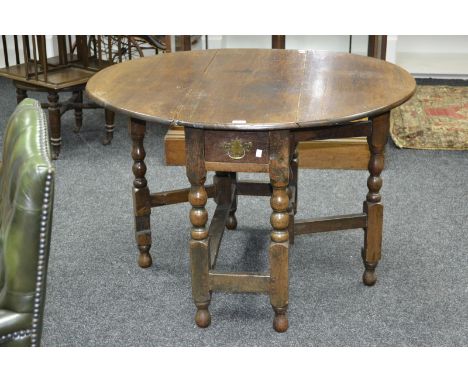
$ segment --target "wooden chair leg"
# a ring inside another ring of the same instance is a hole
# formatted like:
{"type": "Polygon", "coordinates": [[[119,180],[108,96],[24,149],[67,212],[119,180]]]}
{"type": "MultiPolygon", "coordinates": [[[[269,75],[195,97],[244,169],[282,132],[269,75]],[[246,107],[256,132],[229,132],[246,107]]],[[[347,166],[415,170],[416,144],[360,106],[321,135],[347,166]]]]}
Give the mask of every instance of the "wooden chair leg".
{"type": "Polygon", "coordinates": [[[189,201],[191,205],[190,216],[191,225],[192,223],[190,246],[191,273],[192,281],[192,293],[194,302],[197,308],[195,319],[196,324],[201,328],[205,328],[209,326],[211,322],[211,316],[208,309],[211,299],[211,294],[209,288],[209,271],[210,265],[208,239],[208,230],[206,226],[208,218],[208,214],[205,208],[207,200],[207,193],[204,185],[206,178],[206,172],[203,153],[204,151],[204,130],[185,128],[187,165],[186,163],[186,168],[187,176],[191,184],[191,188],[189,194],[189,201]]]}
{"type": "Polygon", "coordinates": [[[27,91],[24,89],[16,87],[16,92],[17,104],[18,104],[27,97],[27,91]]]}
{"type": "Polygon", "coordinates": [[[104,138],[102,140],[102,145],[106,145],[110,144],[113,138],[113,133],[115,126],[115,114],[114,112],[107,109],[105,109],[105,128],[106,130],[104,138]]]}
{"type": "MultiPolygon", "coordinates": [[[[82,107],[80,106],[75,106],[74,108],[75,124],[74,132],[77,133],[79,132],[82,126],[82,118],[83,114],[82,107]]],[[[73,91],[73,95],[74,101],[77,104],[82,104],[83,100],[83,92],[80,90],[76,91],[73,91]]]]}
{"type": "Polygon", "coordinates": [[[134,161],[132,168],[133,173],[135,178],[133,184],[133,203],[135,219],[135,232],[137,245],[139,250],[138,265],[143,268],[151,267],[152,263],[152,259],[149,251],[152,245],[150,219],[151,209],[150,193],[145,176],[146,172],[146,166],[144,159],[146,155],[143,143],[146,127],[146,121],[131,118],[129,126],[129,130],[132,141],[132,149],[131,154],[134,161]]]}
{"type": "Polygon", "coordinates": [[[288,230],[289,222],[289,215],[288,211],[289,205],[288,189],[290,165],[289,160],[289,131],[276,131],[270,133],[270,167],[269,174],[272,187],[272,194],[270,202],[273,211],[270,219],[273,230],[270,235],[271,239],[269,250],[270,274],[271,278],[270,301],[275,313],[273,324],[273,328],[278,332],[285,332],[288,328],[287,308],[288,306],[288,264],[289,234],[288,230]]]}
{"type": "Polygon", "coordinates": [[[57,92],[50,91],[48,95],[48,100],[49,104],[48,109],[49,116],[50,136],[52,152],[52,159],[58,159],[60,153],[61,145],[61,120],[59,102],[59,97],[57,92]]]}
{"type": "Polygon", "coordinates": [[[375,270],[381,257],[382,236],[383,214],[383,205],[381,202],[380,190],[382,186],[382,179],[380,175],[384,167],[384,149],[387,141],[389,128],[389,112],[374,118],[373,119],[372,135],[368,137],[368,143],[371,154],[368,167],[370,175],[367,182],[368,192],[364,204],[363,209],[367,216],[367,226],[364,230],[364,247],[362,251],[362,256],[365,269],[363,276],[363,281],[365,285],[370,286],[374,285],[377,280],[375,270]]]}

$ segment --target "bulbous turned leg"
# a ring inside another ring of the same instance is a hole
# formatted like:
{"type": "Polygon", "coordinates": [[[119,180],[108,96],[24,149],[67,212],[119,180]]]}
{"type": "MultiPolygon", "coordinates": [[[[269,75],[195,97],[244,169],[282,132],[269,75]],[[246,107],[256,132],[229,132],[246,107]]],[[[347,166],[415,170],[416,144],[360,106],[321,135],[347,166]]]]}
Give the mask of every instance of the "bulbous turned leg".
{"type": "Polygon", "coordinates": [[[49,116],[50,136],[52,152],[52,159],[58,159],[60,153],[61,145],[61,125],[60,114],[59,99],[58,93],[51,91],[48,95],[48,100],[49,104],[48,109],[49,116]]]}
{"type": "Polygon", "coordinates": [[[115,126],[115,113],[107,109],[105,109],[105,128],[106,130],[105,135],[102,140],[102,145],[106,145],[110,144],[113,138],[113,133],[115,126]]]}
{"type": "Polygon", "coordinates": [[[293,196],[292,189],[291,185],[290,185],[287,190],[289,201],[288,211],[289,217],[289,224],[288,226],[289,242],[292,246],[293,245],[295,241],[295,237],[294,228],[295,221],[294,206],[292,202],[293,196]]]}
{"type": "Polygon", "coordinates": [[[83,95],[82,91],[73,91],[73,95],[75,103],[79,105],[74,107],[75,125],[74,132],[77,133],[81,130],[82,124],[82,122],[83,110],[81,105],[83,101],[83,95]]]}
{"type": "Polygon", "coordinates": [[[371,155],[369,162],[368,169],[370,174],[367,181],[368,191],[364,204],[363,209],[367,216],[367,226],[364,230],[364,247],[362,251],[362,256],[365,269],[363,276],[363,281],[365,285],[370,286],[374,285],[377,280],[375,270],[381,257],[383,216],[383,205],[381,202],[380,190],[382,186],[382,179],[380,175],[384,167],[384,150],[388,135],[389,125],[389,113],[384,114],[373,118],[372,123],[372,133],[367,139],[371,155]]]}
{"type": "MultiPolygon", "coordinates": [[[[211,299],[211,295],[209,285],[209,278],[210,260],[208,242],[208,230],[206,226],[208,218],[208,213],[205,207],[208,197],[204,185],[206,178],[206,171],[204,161],[204,135],[203,130],[197,129],[185,128],[186,151],[187,163],[186,168],[187,176],[191,185],[188,198],[191,208],[189,215],[192,226],[191,230],[190,249],[191,272],[192,286],[192,296],[197,309],[195,316],[195,322],[199,327],[204,328],[208,327],[211,322],[211,316],[208,309],[211,299]]],[[[224,192],[218,195],[224,197],[224,192]]]]}
{"type": "Polygon", "coordinates": [[[273,228],[269,250],[270,272],[272,283],[270,295],[270,301],[275,313],[273,324],[274,329],[278,332],[283,332],[287,330],[288,326],[287,310],[288,304],[288,264],[289,234],[288,230],[289,222],[289,214],[287,211],[289,200],[286,187],[280,188],[273,188],[273,193],[271,199],[271,205],[273,209],[271,217],[271,224],[273,228]]]}
{"type": "Polygon", "coordinates": [[[131,119],[129,126],[129,130],[132,141],[132,149],[131,154],[134,162],[132,168],[133,173],[135,178],[133,182],[133,202],[135,221],[135,235],[137,246],[139,251],[138,264],[141,268],[146,268],[152,266],[152,259],[150,253],[151,243],[152,245],[150,220],[151,206],[150,193],[145,176],[146,172],[146,166],[144,159],[146,155],[143,143],[146,127],[146,122],[135,119],[131,119]]]}
{"type": "Polygon", "coordinates": [[[289,240],[289,208],[290,206],[288,193],[289,175],[290,168],[289,163],[289,131],[276,131],[270,133],[270,168],[269,172],[272,189],[272,193],[270,203],[272,210],[270,221],[272,227],[272,231],[270,235],[269,255],[270,269],[270,302],[273,308],[275,315],[273,322],[273,328],[278,332],[285,332],[288,328],[287,308],[288,306],[288,262],[289,240]]]}

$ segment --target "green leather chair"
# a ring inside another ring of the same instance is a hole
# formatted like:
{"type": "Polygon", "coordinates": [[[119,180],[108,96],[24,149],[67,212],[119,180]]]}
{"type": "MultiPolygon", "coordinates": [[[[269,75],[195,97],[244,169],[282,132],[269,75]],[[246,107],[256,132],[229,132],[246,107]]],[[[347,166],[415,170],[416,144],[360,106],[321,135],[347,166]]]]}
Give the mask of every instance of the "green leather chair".
{"type": "Polygon", "coordinates": [[[0,339],[0,346],[40,346],[43,312],[52,217],[54,182],[54,169],[51,163],[51,157],[46,119],[39,102],[31,99],[25,99],[18,106],[9,120],[4,134],[3,147],[3,158],[0,167],[0,339]]]}

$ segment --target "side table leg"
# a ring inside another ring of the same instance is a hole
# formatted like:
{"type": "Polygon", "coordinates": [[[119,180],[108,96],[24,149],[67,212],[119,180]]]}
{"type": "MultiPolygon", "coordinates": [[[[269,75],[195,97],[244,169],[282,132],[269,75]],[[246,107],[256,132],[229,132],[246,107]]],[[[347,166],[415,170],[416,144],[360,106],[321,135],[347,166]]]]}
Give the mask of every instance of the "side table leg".
{"type": "Polygon", "coordinates": [[[50,136],[52,152],[52,159],[58,159],[60,153],[61,145],[61,120],[59,103],[59,97],[57,92],[50,91],[48,95],[49,107],[48,105],[49,118],[50,132],[51,132],[50,136]]]}
{"type": "Polygon", "coordinates": [[[189,215],[192,226],[191,232],[190,249],[192,292],[194,302],[197,308],[195,319],[196,324],[201,328],[205,328],[209,326],[211,322],[211,316],[208,309],[211,299],[211,294],[209,288],[209,269],[210,265],[208,241],[208,230],[206,226],[208,218],[208,213],[205,207],[208,198],[204,184],[206,180],[206,171],[204,161],[204,130],[187,128],[185,129],[186,149],[186,156],[187,160],[186,171],[191,187],[189,194],[189,201],[192,207],[189,215]]]}
{"type": "Polygon", "coordinates": [[[289,234],[288,230],[289,222],[289,215],[288,211],[289,203],[288,191],[289,175],[289,131],[270,132],[270,169],[269,173],[271,185],[273,190],[270,202],[273,211],[270,220],[273,230],[271,233],[271,239],[269,250],[270,273],[271,279],[270,301],[275,313],[273,324],[274,329],[278,332],[285,332],[288,328],[287,308],[288,306],[288,264],[289,234]]]}
{"type": "Polygon", "coordinates": [[[146,127],[146,122],[144,121],[132,118],[129,124],[129,131],[132,141],[132,148],[131,155],[134,162],[132,168],[133,173],[135,178],[133,182],[133,203],[135,219],[135,233],[137,245],[139,250],[138,265],[143,268],[151,267],[152,263],[152,259],[149,251],[152,243],[151,235],[150,216],[151,210],[150,193],[145,176],[147,168],[144,159],[146,155],[143,143],[146,127]]]}
{"type": "MultiPolygon", "coordinates": [[[[74,132],[77,133],[79,132],[82,126],[82,114],[83,116],[82,106],[75,106],[74,108],[75,124],[74,132]]],[[[83,92],[80,90],[76,91],[73,91],[73,95],[75,99],[74,102],[78,104],[82,104],[83,100],[83,92]]]]}
{"type": "Polygon", "coordinates": [[[102,140],[102,145],[106,145],[110,144],[113,138],[113,133],[115,126],[115,114],[114,112],[107,109],[105,109],[105,130],[106,128],[105,136],[102,140]]]}
{"type": "Polygon", "coordinates": [[[363,210],[367,215],[367,228],[364,229],[365,233],[364,238],[364,247],[362,251],[362,256],[365,268],[363,276],[363,281],[365,285],[370,286],[374,285],[377,281],[375,270],[381,257],[383,214],[383,205],[381,202],[380,190],[382,186],[382,179],[380,175],[384,167],[384,149],[388,138],[389,122],[389,112],[374,118],[373,119],[372,135],[368,138],[368,143],[371,154],[368,167],[370,175],[367,180],[368,192],[364,203],[363,210]]]}

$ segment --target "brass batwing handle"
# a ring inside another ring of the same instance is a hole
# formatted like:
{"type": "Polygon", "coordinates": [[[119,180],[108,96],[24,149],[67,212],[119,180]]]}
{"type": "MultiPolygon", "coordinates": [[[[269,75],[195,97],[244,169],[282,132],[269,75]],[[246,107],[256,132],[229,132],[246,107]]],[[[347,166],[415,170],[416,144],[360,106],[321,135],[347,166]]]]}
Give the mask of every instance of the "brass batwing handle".
{"type": "Polygon", "coordinates": [[[238,160],[243,158],[246,154],[246,153],[250,151],[252,147],[252,143],[250,142],[242,142],[240,138],[237,138],[233,139],[229,142],[224,142],[223,145],[224,150],[227,155],[232,159],[238,160]]]}

